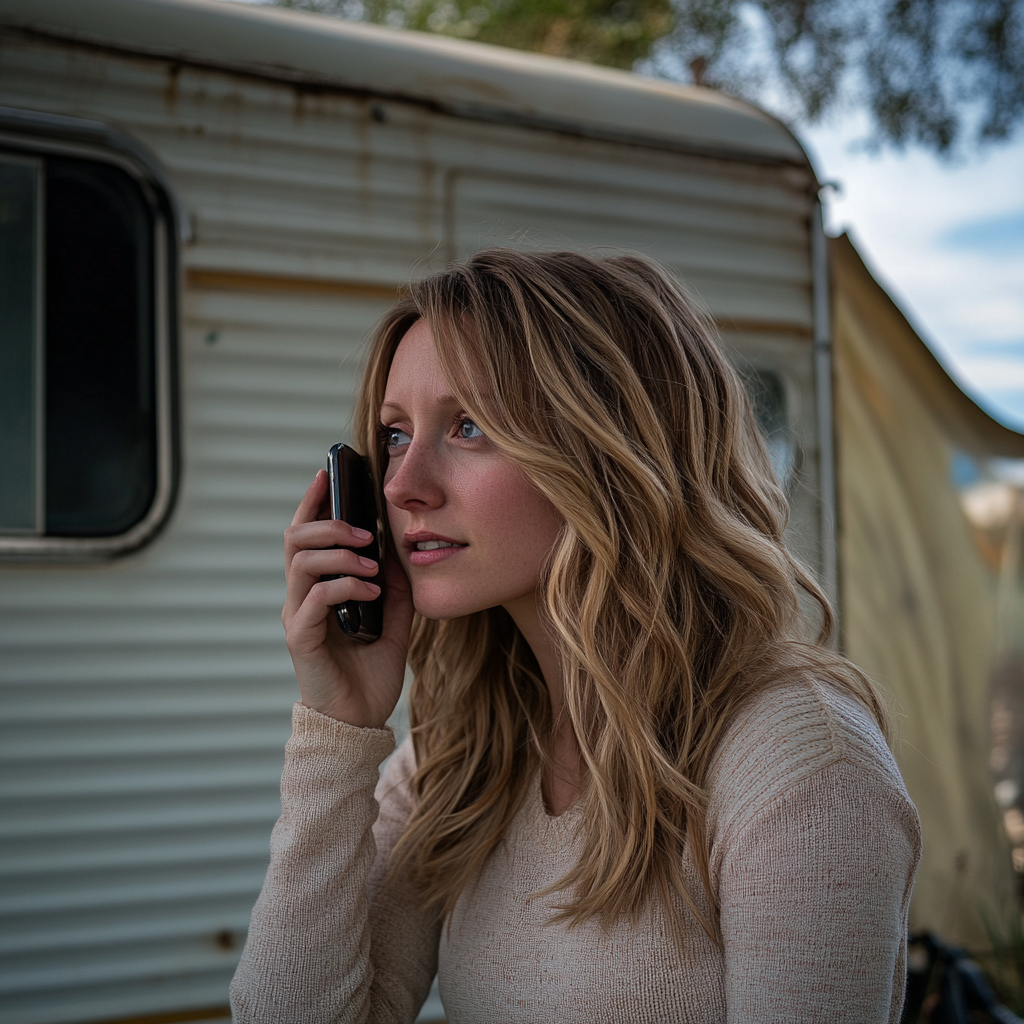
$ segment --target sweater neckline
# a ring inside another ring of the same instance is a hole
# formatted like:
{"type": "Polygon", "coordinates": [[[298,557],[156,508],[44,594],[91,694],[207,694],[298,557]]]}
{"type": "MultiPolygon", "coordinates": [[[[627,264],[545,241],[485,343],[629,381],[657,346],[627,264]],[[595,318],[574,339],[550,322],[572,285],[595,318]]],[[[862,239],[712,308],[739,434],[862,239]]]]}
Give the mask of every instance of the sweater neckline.
{"type": "Polygon", "coordinates": [[[556,816],[549,813],[545,804],[541,785],[542,771],[538,769],[531,778],[528,803],[528,810],[533,823],[552,833],[574,833],[577,829],[582,815],[581,802],[578,797],[565,811],[556,816]]]}

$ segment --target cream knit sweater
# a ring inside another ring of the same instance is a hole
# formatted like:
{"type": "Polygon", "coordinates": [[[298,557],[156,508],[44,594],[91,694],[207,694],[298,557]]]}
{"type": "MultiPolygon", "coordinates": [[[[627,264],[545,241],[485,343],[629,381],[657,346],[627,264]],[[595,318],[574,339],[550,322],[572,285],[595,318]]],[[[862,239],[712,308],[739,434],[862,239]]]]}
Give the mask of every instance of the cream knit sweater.
{"type": "MultiPolygon", "coordinates": [[[[453,1024],[578,1022],[582,1024],[837,1022],[898,1022],[903,996],[908,903],[920,852],[920,823],[890,753],[873,721],[860,705],[825,685],[801,682],[765,692],[736,717],[716,754],[708,786],[711,872],[721,916],[723,947],[715,946],[681,905],[657,903],[638,923],[620,922],[606,932],[593,923],[574,929],[547,924],[551,902],[528,897],[567,872],[586,840],[576,807],[556,819],[547,815],[536,779],[527,801],[474,885],[462,894],[449,927],[420,909],[409,887],[379,888],[386,860],[414,804],[408,781],[414,762],[410,743],[401,745],[378,785],[378,766],[394,747],[391,731],[352,728],[297,704],[282,783],[283,814],[271,838],[271,863],[231,992],[235,1023],[298,1024],[413,1021],[437,970],[446,1014],[453,1024]]],[[[684,868],[692,894],[703,890],[685,853],[684,868]]]]}

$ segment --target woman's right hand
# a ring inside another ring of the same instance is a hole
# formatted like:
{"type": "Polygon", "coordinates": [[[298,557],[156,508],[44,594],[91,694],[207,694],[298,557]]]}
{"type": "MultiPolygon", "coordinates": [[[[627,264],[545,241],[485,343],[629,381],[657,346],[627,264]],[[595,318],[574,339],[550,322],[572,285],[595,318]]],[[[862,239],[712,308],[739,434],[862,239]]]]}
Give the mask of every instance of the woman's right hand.
{"type": "Polygon", "coordinates": [[[362,564],[359,553],[335,545],[357,548],[367,545],[371,537],[342,521],[323,516],[327,495],[327,474],[321,469],[308,489],[284,537],[287,595],[282,614],[288,649],[294,665],[303,704],[321,713],[359,727],[383,727],[398,702],[402,689],[413,611],[411,591],[407,577],[394,555],[385,559],[387,595],[384,605],[383,630],[380,639],[370,645],[350,639],[335,622],[334,606],[349,600],[372,601],[380,591],[371,580],[379,573],[375,564],[362,564]],[[321,582],[321,575],[342,574],[342,578],[321,582]]]}

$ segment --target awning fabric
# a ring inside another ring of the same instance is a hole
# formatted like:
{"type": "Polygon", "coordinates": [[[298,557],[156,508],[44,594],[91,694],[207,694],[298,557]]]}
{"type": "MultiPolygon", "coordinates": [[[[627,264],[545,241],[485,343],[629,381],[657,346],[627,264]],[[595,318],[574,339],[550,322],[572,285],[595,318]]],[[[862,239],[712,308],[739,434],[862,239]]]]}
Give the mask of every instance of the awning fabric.
{"type": "Polygon", "coordinates": [[[842,643],[846,652],[890,694],[899,718],[893,749],[922,820],[925,847],[912,905],[912,929],[932,928],[942,939],[977,950],[990,945],[984,921],[986,915],[1005,931],[1017,905],[1010,850],[992,788],[998,777],[991,770],[992,679],[1006,639],[998,634],[1000,536],[981,533],[965,512],[965,498],[973,477],[957,480],[959,467],[975,467],[980,481],[994,458],[1024,458],[1024,437],[993,420],[956,385],[866,267],[848,236],[830,241],[832,285],[842,643]]]}

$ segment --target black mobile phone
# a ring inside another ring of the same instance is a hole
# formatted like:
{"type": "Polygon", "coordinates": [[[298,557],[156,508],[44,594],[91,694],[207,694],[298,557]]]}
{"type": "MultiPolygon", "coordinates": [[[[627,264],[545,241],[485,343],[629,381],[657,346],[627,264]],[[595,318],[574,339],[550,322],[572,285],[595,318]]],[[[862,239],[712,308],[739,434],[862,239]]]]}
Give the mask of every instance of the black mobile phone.
{"type": "MultiPolygon", "coordinates": [[[[381,556],[381,523],[372,479],[366,459],[348,445],[336,444],[328,452],[327,467],[332,518],[344,520],[351,526],[370,531],[374,539],[365,546],[354,550],[378,563],[379,571],[371,580],[382,588],[380,595],[372,601],[347,601],[334,607],[338,623],[346,634],[362,643],[371,643],[380,638],[383,626],[384,574],[381,556]]],[[[338,579],[340,575],[327,575],[322,580],[338,579]]]]}

